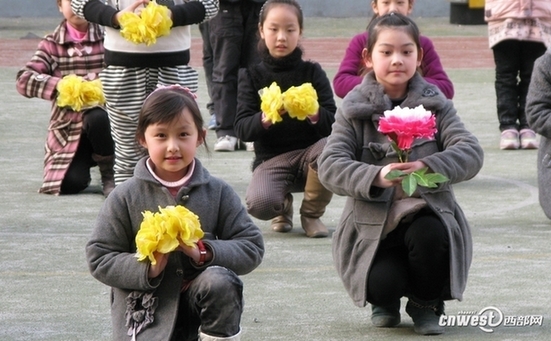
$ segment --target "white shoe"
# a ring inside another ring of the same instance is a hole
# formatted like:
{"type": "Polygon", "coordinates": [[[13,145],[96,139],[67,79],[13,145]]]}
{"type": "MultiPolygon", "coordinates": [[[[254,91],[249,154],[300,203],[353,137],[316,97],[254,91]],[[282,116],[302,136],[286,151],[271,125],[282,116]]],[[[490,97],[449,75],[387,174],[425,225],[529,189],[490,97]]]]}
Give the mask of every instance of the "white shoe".
{"type": "Polygon", "coordinates": [[[538,149],[539,144],[536,137],[536,133],[533,130],[529,129],[523,129],[519,131],[520,139],[520,145],[521,149],[538,149]]]}
{"type": "Polygon", "coordinates": [[[246,150],[246,151],[250,152],[254,152],[255,151],[254,146],[254,142],[245,142],[246,150]]]}
{"type": "Polygon", "coordinates": [[[504,130],[501,134],[500,141],[500,149],[503,150],[515,150],[519,148],[520,146],[519,136],[519,132],[515,129],[506,129],[508,130],[504,130]]]}
{"type": "Polygon", "coordinates": [[[238,140],[237,138],[232,136],[227,135],[222,137],[218,138],[214,145],[214,151],[235,151],[237,146],[238,140]]]}

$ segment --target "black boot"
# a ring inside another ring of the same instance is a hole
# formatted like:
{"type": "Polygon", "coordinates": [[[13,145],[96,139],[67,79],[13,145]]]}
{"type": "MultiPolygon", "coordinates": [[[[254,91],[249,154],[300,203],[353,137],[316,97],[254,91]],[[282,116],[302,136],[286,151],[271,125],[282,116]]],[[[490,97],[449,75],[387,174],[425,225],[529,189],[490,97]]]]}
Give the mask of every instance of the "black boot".
{"type": "Polygon", "coordinates": [[[377,327],[381,327],[386,328],[393,327],[399,324],[401,320],[400,311],[400,300],[390,305],[386,306],[380,306],[372,305],[372,309],[371,320],[373,325],[377,327]]]}
{"type": "Polygon", "coordinates": [[[444,302],[440,299],[429,300],[427,301],[419,299],[410,295],[406,307],[406,311],[411,317],[414,323],[414,331],[419,334],[424,335],[436,335],[444,333],[444,327],[439,325],[439,317],[444,314],[444,302]]]}

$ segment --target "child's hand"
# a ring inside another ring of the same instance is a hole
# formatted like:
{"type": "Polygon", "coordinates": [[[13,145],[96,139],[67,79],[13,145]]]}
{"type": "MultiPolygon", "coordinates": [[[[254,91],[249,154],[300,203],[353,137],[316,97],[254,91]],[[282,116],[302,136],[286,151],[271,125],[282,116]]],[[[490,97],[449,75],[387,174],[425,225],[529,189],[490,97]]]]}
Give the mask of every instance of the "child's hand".
{"type": "Polygon", "coordinates": [[[391,180],[386,179],[385,177],[390,171],[395,170],[400,170],[408,174],[426,167],[426,165],[421,161],[413,161],[415,162],[399,163],[392,163],[385,166],[381,169],[377,177],[374,182],[374,185],[381,188],[387,188],[395,186],[400,184],[403,178],[398,178],[391,180]]]}
{"type": "MultiPolygon", "coordinates": [[[[199,249],[197,245],[194,247],[189,246],[181,242],[179,247],[178,248],[178,249],[192,259],[195,263],[199,263],[200,261],[200,253],[199,249]]],[[[208,247],[204,248],[206,249],[205,262],[212,260],[212,252],[208,247]]]]}
{"type": "Polygon", "coordinates": [[[168,254],[158,253],[160,252],[154,252],[155,260],[156,258],[156,265],[150,264],[148,275],[149,278],[154,278],[159,276],[165,268],[167,264],[168,260],[168,254]]]}
{"type": "Polygon", "coordinates": [[[120,18],[124,13],[131,12],[135,12],[141,5],[146,6],[149,2],[149,0],[137,0],[129,6],[123,9],[116,13],[116,14],[113,18],[113,24],[116,26],[120,26],[120,18]]]}
{"type": "Polygon", "coordinates": [[[390,164],[391,168],[390,170],[400,170],[408,174],[412,173],[416,171],[424,168],[427,167],[422,161],[412,161],[414,162],[398,163],[390,164]]]}

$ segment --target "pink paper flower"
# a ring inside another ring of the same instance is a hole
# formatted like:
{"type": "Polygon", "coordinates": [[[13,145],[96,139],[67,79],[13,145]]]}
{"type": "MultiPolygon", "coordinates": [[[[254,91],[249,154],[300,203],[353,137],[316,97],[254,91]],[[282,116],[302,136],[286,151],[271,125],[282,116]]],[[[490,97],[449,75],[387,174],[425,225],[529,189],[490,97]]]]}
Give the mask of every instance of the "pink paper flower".
{"type": "MultiPolygon", "coordinates": [[[[379,123],[378,131],[388,136],[391,141],[392,148],[396,151],[399,161],[402,163],[408,162],[408,157],[414,140],[422,138],[433,139],[436,132],[437,132],[435,116],[421,105],[415,108],[401,108],[397,106],[392,110],[388,110],[384,112],[384,116],[380,118],[379,123]]],[[[385,175],[385,178],[389,180],[401,179],[402,190],[409,196],[413,195],[418,185],[430,188],[436,188],[438,184],[449,180],[444,174],[428,172],[428,167],[426,167],[408,174],[400,170],[392,170],[385,175]]]]}
{"type": "Polygon", "coordinates": [[[417,108],[401,108],[397,106],[392,110],[388,110],[384,112],[384,117],[380,117],[378,131],[386,135],[397,144],[398,149],[406,152],[411,149],[414,139],[423,138],[433,139],[437,131],[435,117],[430,111],[425,110],[421,104],[417,108]]]}

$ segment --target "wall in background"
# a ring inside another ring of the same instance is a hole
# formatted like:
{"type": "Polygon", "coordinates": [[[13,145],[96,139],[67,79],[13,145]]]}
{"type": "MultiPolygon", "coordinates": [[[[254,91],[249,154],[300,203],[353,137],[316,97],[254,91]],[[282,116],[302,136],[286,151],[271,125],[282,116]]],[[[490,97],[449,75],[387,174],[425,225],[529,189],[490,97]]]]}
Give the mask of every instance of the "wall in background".
{"type": "MultiPolygon", "coordinates": [[[[359,17],[371,15],[370,0],[299,0],[304,12],[305,16],[310,17],[359,17]]],[[[0,17],[53,17],[60,16],[55,0],[17,0],[19,1],[0,0],[0,17]]],[[[417,17],[447,17],[450,13],[450,0],[416,0],[412,16],[417,17]]]]}

